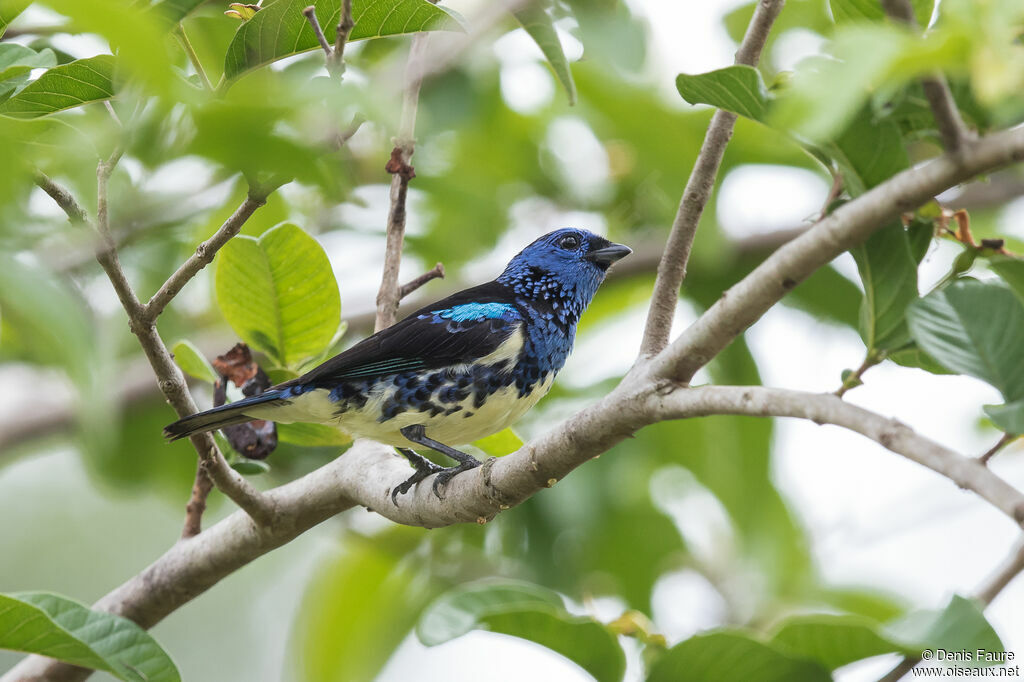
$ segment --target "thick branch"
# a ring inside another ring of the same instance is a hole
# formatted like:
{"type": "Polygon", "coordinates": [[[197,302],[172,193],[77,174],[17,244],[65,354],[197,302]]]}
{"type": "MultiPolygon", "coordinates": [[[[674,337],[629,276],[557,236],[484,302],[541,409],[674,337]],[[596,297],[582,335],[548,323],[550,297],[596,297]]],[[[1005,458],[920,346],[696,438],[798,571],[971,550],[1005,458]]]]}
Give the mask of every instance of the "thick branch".
{"type": "Polygon", "coordinates": [[[385,259],[377,299],[377,311],[375,330],[379,331],[394,324],[401,296],[398,281],[404,237],[408,183],[415,175],[413,168],[409,163],[414,151],[414,132],[419,93],[422,80],[420,74],[429,36],[425,33],[418,33],[413,40],[408,59],[399,133],[386,169],[392,176],[389,213],[386,231],[385,259]]]}
{"type": "MultiPolygon", "coordinates": [[[[946,150],[953,153],[959,150],[965,141],[973,139],[974,135],[964,123],[945,78],[941,74],[937,73],[921,79],[923,89],[933,114],[946,150]]],[[[889,16],[913,29],[918,25],[910,0],[882,0],[882,4],[889,16]]]]}
{"type": "MultiPolygon", "coordinates": [[[[686,274],[686,267],[701,215],[713,189],[725,148],[730,139],[737,116],[730,112],[719,110],[713,115],[700,151],[686,186],[659,266],[640,351],[641,358],[650,357],[661,351],[668,343],[680,286],[686,274]]],[[[782,8],[785,0],[760,0],[735,59],[736,64],[756,65],[772,25],[782,8]]]]}
{"type": "Polygon", "coordinates": [[[686,383],[701,368],[801,281],[842,253],[862,242],[877,229],[903,212],[912,211],[938,194],[972,177],[1024,159],[1024,129],[1019,128],[994,134],[968,143],[956,154],[943,155],[917,168],[904,171],[837,209],[799,236],[782,246],[746,277],[730,289],[709,309],[662,353],[652,361],[647,369],[656,375],[686,383]]]}

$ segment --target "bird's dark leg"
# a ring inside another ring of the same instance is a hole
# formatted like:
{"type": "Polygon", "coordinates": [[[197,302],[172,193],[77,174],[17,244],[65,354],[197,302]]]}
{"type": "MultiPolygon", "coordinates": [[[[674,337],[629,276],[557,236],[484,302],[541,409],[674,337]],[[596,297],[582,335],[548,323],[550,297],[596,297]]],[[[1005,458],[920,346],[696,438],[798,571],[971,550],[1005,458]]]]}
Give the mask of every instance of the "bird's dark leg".
{"type": "Polygon", "coordinates": [[[393,503],[397,506],[397,495],[407,493],[414,485],[435,473],[445,471],[445,468],[434,463],[411,450],[406,448],[397,448],[400,453],[407,458],[416,470],[413,475],[401,484],[393,489],[391,495],[393,503]]]}
{"type": "Polygon", "coordinates": [[[480,466],[480,462],[470,455],[427,437],[424,425],[411,425],[400,430],[401,434],[410,441],[428,447],[445,455],[458,462],[456,467],[444,468],[439,471],[433,483],[433,490],[438,499],[442,498],[440,490],[454,476],[464,471],[480,466]]]}

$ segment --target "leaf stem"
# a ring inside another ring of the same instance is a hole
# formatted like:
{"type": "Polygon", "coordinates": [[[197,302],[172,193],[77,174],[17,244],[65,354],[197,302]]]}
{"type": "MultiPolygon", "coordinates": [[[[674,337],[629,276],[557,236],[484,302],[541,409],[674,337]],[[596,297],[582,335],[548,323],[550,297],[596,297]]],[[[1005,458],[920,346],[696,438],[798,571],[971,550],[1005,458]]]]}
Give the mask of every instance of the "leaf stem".
{"type": "Polygon", "coordinates": [[[183,26],[179,23],[176,30],[176,34],[181,44],[193,67],[196,71],[207,90],[213,92],[214,88],[203,67],[199,58],[186,34],[183,26]]]}

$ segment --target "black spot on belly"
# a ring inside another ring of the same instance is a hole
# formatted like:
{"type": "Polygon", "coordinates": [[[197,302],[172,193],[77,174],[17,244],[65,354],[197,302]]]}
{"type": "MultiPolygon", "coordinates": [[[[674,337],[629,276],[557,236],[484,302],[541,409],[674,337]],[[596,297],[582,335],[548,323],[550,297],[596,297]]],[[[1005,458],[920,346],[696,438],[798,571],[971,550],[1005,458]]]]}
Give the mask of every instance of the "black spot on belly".
{"type": "Polygon", "coordinates": [[[444,411],[445,416],[449,416],[453,414],[462,410],[463,408],[460,404],[455,406],[444,411]]]}
{"type": "Polygon", "coordinates": [[[383,405],[381,415],[378,419],[379,422],[384,422],[407,410],[407,408],[394,400],[389,400],[383,405]]]}
{"type": "Polygon", "coordinates": [[[465,418],[468,418],[473,416],[474,413],[470,411],[468,411],[463,414],[464,419],[465,418]]]}

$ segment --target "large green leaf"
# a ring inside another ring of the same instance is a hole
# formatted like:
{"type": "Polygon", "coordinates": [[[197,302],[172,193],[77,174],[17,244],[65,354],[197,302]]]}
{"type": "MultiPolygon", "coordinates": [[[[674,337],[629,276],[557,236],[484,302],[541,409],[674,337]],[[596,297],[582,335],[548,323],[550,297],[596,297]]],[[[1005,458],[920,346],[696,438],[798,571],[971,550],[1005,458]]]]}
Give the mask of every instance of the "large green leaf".
{"type": "MultiPolygon", "coordinates": [[[[885,627],[886,634],[899,641],[913,644],[917,654],[924,648],[974,652],[983,650],[994,653],[1004,652],[1004,647],[998,635],[986,619],[980,604],[955,594],[945,609],[914,612],[885,627]]],[[[971,667],[983,667],[994,662],[976,659],[966,664],[971,667]]]]}
{"type": "Polygon", "coordinates": [[[77,665],[108,672],[128,682],[180,682],[180,676],[171,658],[147,632],[126,618],[93,610],[84,605],[59,595],[43,592],[26,592],[0,595],[0,648],[43,655],[77,665]]]}
{"type": "Polygon", "coordinates": [[[832,670],[857,660],[888,653],[898,653],[906,655],[919,655],[922,649],[909,644],[898,642],[882,633],[878,623],[862,616],[823,614],[792,617],[783,622],[771,639],[771,645],[794,657],[813,660],[832,670]]]}
{"type": "MultiPolygon", "coordinates": [[[[302,13],[303,8],[311,4],[316,8],[316,14],[328,40],[333,42],[341,10],[341,0],[277,0],[260,11],[251,19],[242,24],[229,45],[225,58],[225,78],[230,81],[250,70],[288,56],[319,48],[319,43],[309,23],[302,13]]],[[[352,14],[355,24],[349,37],[351,41],[431,30],[458,30],[459,25],[451,14],[425,0],[353,0],[352,14]]]]}
{"type": "Polygon", "coordinates": [[[734,680],[746,682],[831,682],[832,678],[826,669],[814,662],[789,656],[780,649],[754,639],[751,635],[741,632],[722,631],[694,636],[672,647],[653,664],[647,677],[647,682],[721,682],[725,680],[734,680]]]}
{"type": "Polygon", "coordinates": [[[178,23],[205,2],[205,0],[159,0],[151,6],[151,10],[159,15],[158,16],[172,26],[178,23]]]}
{"type": "Polygon", "coordinates": [[[548,10],[550,3],[540,0],[535,0],[527,6],[513,12],[517,20],[538,45],[568,95],[570,105],[576,102],[576,90],[568,60],[565,55],[551,16],[548,10]]]}
{"type": "Polygon", "coordinates": [[[425,531],[419,528],[393,527],[368,539],[350,536],[343,553],[336,553],[322,561],[310,581],[293,625],[289,646],[291,654],[288,658],[295,670],[281,678],[306,682],[349,682],[357,680],[373,680],[414,625],[425,603],[433,593],[429,576],[416,564],[408,561],[415,547],[422,539],[425,531]]]}
{"type": "Polygon", "coordinates": [[[625,656],[614,635],[606,626],[587,617],[569,615],[558,594],[539,585],[518,581],[490,579],[460,586],[443,595],[426,609],[416,628],[420,641],[429,646],[441,644],[478,628],[518,637],[541,644],[575,662],[600,682],[621,681],[625,671],[625,656]]]}
{"type": "Polygon", "coordinates": [[[860,332],[870,354],[898,349],[908,343],[909,337],[906,322],[906,307],[918,298],[917,277],[917,264],[912,254],[907,232],[898,220],[877,231],[862,245],[852,250],[864,287],[864,294],[860,314],[860,332]]]}
{"type": "Polygon", "coordinates": [[[16,95],[0,105],[0,114],[21,118],[34,118],[95,102],[105,100],[114,96],[113,76],[114,58],[109,55],[100,55],[95,57],[78,60],[50,69],[16,95]]]}
{"type": "Polygon", "coordinates": [[[39,52],[15,43],[1,43],[0,48],[0,81],[4,81],[20,75],[26,74],[36,68],[48,68],[56,65],[56,56],[52,50],[45,48],[39,52]]]}
{"type": "Polygon", "coordinates": [[[989,258],[989,266],[1006,283],[1022,302],[1024,302],[1024,261],[1019,258],[999,255],[996,255],[989,258]]]}
{"type": "Polygon", "coordinates": [[[676,79],[676,86],[681,96],[691,104],[708,104],[762,122],[768,112],[769,96],[759,72],[750,66],[742,65],[734,65],[698,75],[679,74],[676,79]]]}
{"type": "Polygon", "coordinates": [[[0,37],[2,37],[11,21],[19,15],[30,4],[29,0],[0,0],[0,37]]]}
{"type": "Polygon", "coordinates": [[[266,353],[283,366],[295,368],[304,360],[321,352],[332,339],[339,325],[341,306],[337,283],[327,257],[319,243],[296,225],[287,223],[267,231],[257,239],[238,235],[219,252],[215,281],[218,305],[230,325],[246,343],[266,353]]]}
{"type": "Polygon", "coordinates": [[[1024,335],[1024,306],[1008,287],[995,282],[984,283],[972,280],[960,280],[913,303],[908,309],[908,321],[910,332],[920,347],[948,369],[978,378],[996,387],[1008,403],[1024,399],[1024,347],[1020,342],[1024,335]]]}

